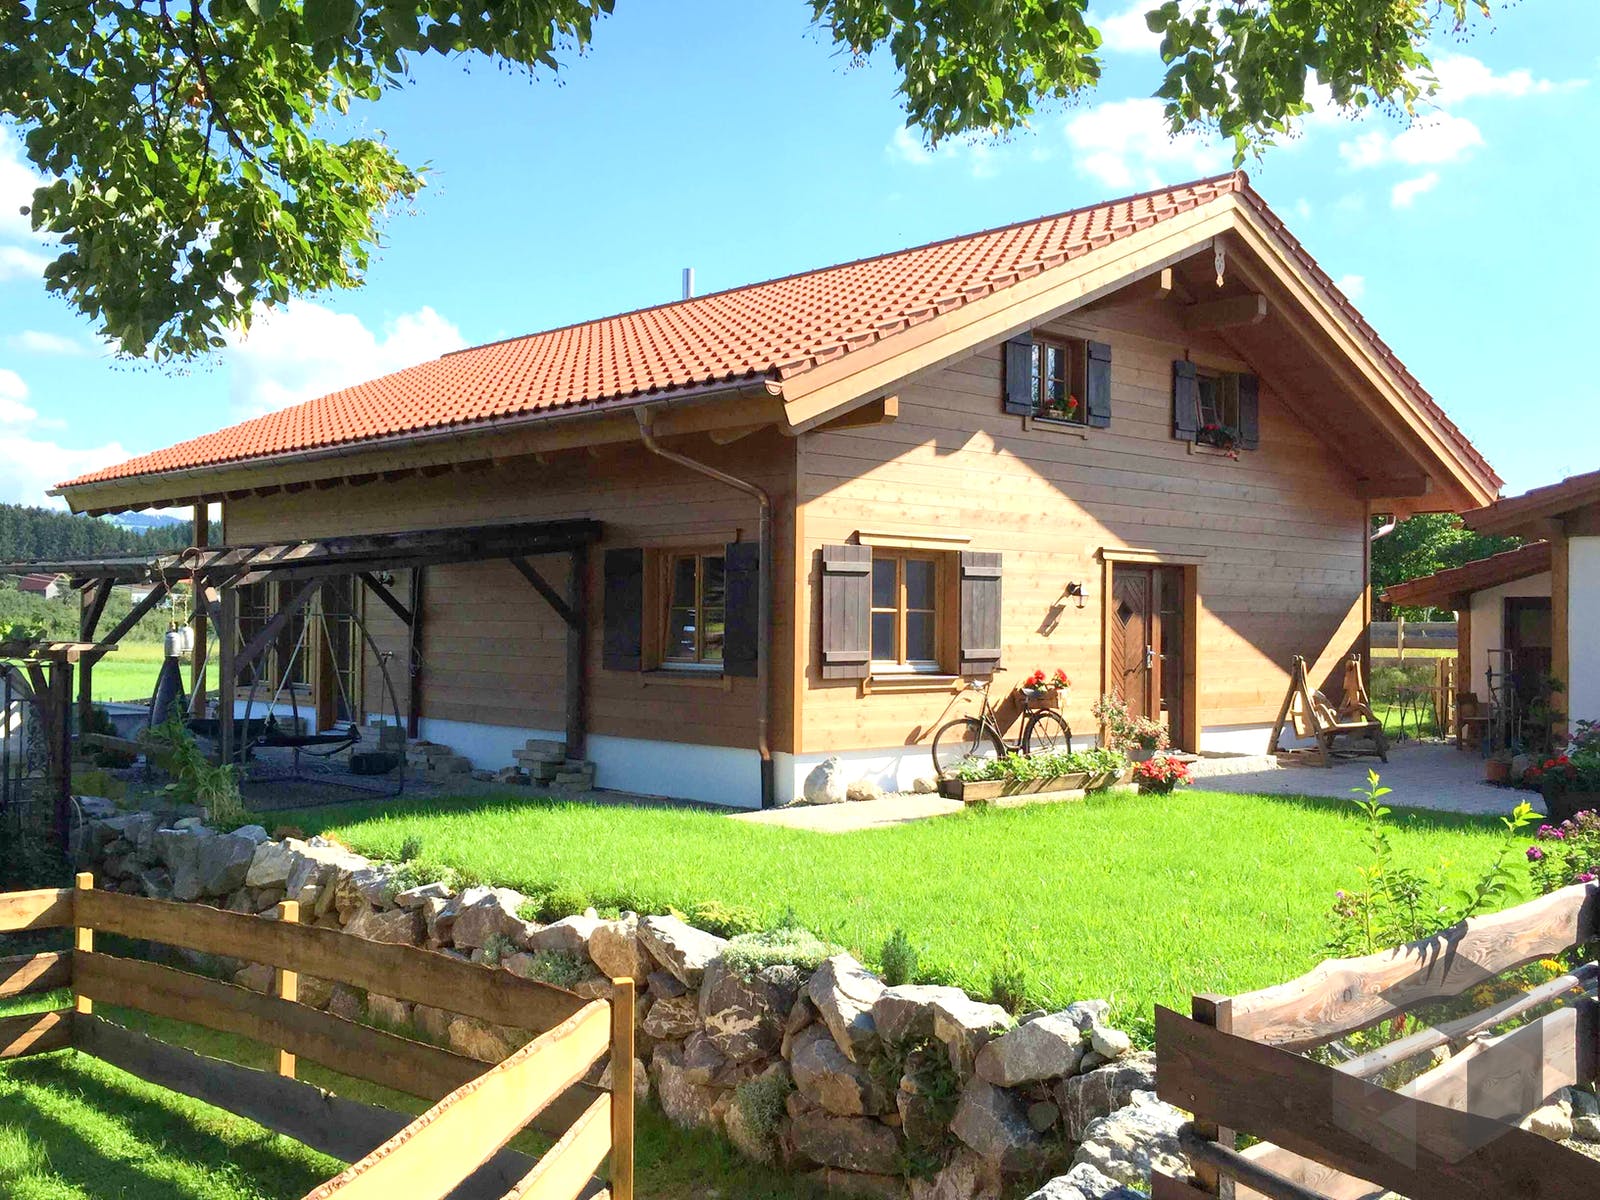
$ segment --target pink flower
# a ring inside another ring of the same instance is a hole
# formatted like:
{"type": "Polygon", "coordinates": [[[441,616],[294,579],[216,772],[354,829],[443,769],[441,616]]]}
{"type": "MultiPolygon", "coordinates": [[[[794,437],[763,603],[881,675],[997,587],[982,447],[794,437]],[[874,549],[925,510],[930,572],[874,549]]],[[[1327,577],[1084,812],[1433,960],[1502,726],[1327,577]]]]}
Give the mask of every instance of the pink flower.
{"type": "Polygon", "coordinates": [[[1541,861],[1546,857],[1544,851],[1540,848],[1536,846],[1530,846],[1526,852],[1527,859],[1531,862],[1537,862],[1541,861]]]}
{"type": "Polygon", "coordinates": [[[1597,878],[1596,874],[1592,872],[1584,872],[1577,876],[1576,882],[1586,884],[1596,882],[1597,878]]]}

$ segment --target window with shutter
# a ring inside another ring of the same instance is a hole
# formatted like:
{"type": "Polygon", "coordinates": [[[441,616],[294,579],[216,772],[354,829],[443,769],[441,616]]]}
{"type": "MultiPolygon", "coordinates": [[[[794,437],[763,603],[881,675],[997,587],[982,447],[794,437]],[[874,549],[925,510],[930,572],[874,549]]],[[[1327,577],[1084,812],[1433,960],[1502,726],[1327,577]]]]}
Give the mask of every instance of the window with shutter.
{"type": "Polygon", "coordinates": [[[989,675],[1001,667],[1002,614],[1001,595],[1001,555],[997,553],[966,551],[960,554],[960,623],[959,671],[965,675],[989,675]]]}
{"type": "Polygon", "coordinates": [[[901,671],[933,673],[941,670],[939,651],[940,574],[938,557],[925,553],[876,548],[872,552],[871,599],[871,662],[874,673],[901,671]]]}
{"type": "Polygon", "coordinates": [[[864,679],[869,676],[871,665],[871,592],[872,552],[871,547],[850,545],[828,545],[821,548],[821,670],[823,679],[864,679]]]}
{"type": "Polygon", "coordinates": [[[1212,370],[1185,360],[1173,363],[1173,434],[1175,438],[1222,449],[1236,457],[1239,450],[1253,450],[1259,447],[1259,385],[1256,377],[1248,374],[1212,370]]]}
{"type": "Polygon", "coordinates": [[[603,634],[602,663],[606,669],[639,671],[642,664],[644,551],[640,548],[607,549],[603,562],[603,634]]]}

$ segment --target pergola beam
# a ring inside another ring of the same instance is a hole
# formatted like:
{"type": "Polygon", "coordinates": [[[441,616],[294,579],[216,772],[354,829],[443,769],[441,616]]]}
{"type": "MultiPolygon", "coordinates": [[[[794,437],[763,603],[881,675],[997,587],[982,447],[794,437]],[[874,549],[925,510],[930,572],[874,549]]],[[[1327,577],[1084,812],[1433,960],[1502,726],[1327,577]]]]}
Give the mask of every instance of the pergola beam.
{"type": "Polygon", "coordinates": [[[566,625],[570,628],[579,626],[578,617],[569,605],[526,559],[521,557],[514,557],[509,560],[511,564],[546,601],[566,625]]]}
{"type": "Polygon", "coordinates": [[[407,608],[373,572],[361,572],[360,578],[367,588],[409,629],[414,623],[415,619],[413,610],[407,608]]]}

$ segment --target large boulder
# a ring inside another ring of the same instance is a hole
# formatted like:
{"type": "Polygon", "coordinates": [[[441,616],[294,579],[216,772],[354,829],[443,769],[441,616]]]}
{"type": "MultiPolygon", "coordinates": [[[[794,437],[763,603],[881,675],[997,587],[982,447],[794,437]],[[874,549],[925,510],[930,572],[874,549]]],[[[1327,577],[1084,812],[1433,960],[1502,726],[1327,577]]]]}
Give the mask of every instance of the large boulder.
{"type": "Polygon", "coordinates": [[[290,874],[299,857],[291,842],[285,840],[261,842],[257,847],[246,875],[245,885],[253,888],[282,887],[286,889],[290,874]]]}
{"type": "Polygon", "coordinates": [[[795,1151],[800,1155],[823,1166],[864,1173],[885,1175],[898,1173],[900,1166],[900,1142],[894,1131],[877,1120],[861,1117],[837,1116],[817,1108],[800,1114],[791,1119],[788,1135],[795,1151]]]}
{"type": "Polygon", "coordinates": [[[191,901],[206,897],[224,897],[243,887],[256,850],[256,842],[230,833],[188,839],[189,844],[180,855],[183,867],[173,869],[175,900],[191,901]]]}
{"type": "Polygon", "coordinates": [[[1044,1160],[1047,1152],[1046,1142],[1028,1121],[1026,1101],[1016,1093],[993,1086],[979,1079],[973,1079],[966,1087],[951,1123],[951,1130],[964,1144],[1006,1173],[1018,1173],[1035,1168],[1044,1160]]]}
{"type": "Polygon", "coordinates": [[[675,1041],[683,1039],[700,1027],[697,999],[694,995],[686,993],[675,997],[660,997],[653,1001],[640,1029],[644,1034],[659,1041],[675,1041]]]}
{"type": "Polygon", "coordinates": [[[1147,1191],[1154,1169],[1179,1178],[1187,1176],[1189,1164],[1180,1147],[1180,1132],[1189,1119],[1182,1111],[1159,1100],[1152,1091],[1134,1092],[1131,1103],[1089,1125],[1074,1157],[1075,1164],[1088,1164],[1104,1175],[1129,1188],[1147,1191]]]}
{"type": "Polygon", "coordinates": [[[653,961],[642,945],[638,936],[638,919],[630,916],[620,920],[602,921],[596,924],[588,942],[588,952],[591,959],[603,974],[612,979],[631,977],[641,989],[654,967],[653,961]]]}
{"type": "Polygon", "coordinates": [[[419,945],[424,936],[424,924],[421,912],[399,909],[380,910],[368,907],[359,912],[344,928],[345,933],[379,942],[409,945],[419,945]]]}
{"type": "Polygon", "coordinates": [[[450,1048],[460,1054],[488,1063],[500,1063],[533,1039],[533,1033],[496,1024],[464,1015],[455,1015],[449,1021],[446,1040],[450,1048]]]}
{"type": "Polygon", "coordinates": [[[997,1086],[1010,1087],[1073,1075],[1077,1070],[1084,1054],[1084,1034],[1077,1024],[1063,1016],[1047,1015],[1027,1022],[1005,1033],[982,1047],[975,1059],[975,1071],[978,1077],[997,1086]]]}
{"type": "Polygon", "coordinates": [[[957,997],[946,997],[935,1001],[933,1031],[935,1038],[946,1046],[952,1068],[964,1079],[974,1071],[976,1057],[986,1044],[1011,1027],[1013,1020],[1003,1007],[973,1000],[960,993],[957,997]]]}
{"type": "Polygon", "coordinates": [[[866,1069],[846,1057],[824,1025],[812,1025],[801,1031],[793,1040],[789,1061],[795,1084],[798,1091],[831,1114],[842,1116],[878,1115],[888,1110],[888,1097],[866,1069]]]}
{"type": "Polygon", "coordinates": [[[395,889],[396,868],[382,864],[367,864],[353,870],[341,872],[335,886],[334,907],[342,922],[349,922],[363,907],[384,908],[392,905],[395,889]]]}
{"type": "Polygon", "coordinates": [[[683,1128],[702,1128],[712,1124],[712,1111],[721,1094],[718,1089],[694,1083],[688,1077],[685,1067],[683,1048],[673,1045],[657,1046],[652,1059],[651,1074],[659,1104],[670,1121],[683,1128]]]}
{"type": "Polygon", "coordinates": [[[930,1178],[915,1178],[911,1180],[910,1192],[911,1200],[999,1200],[1003,1193],[1003,1181],[997,1168],[965,1147],[960,1147],[940,1171],[930,1178]]]}
{"type": "Polygon", "coordinates": [[[580,956],[587,954],[589,940],[600,923],[596,918],[578,915],[564,918],[541,928],[525,926],[519,940],[531,952],[551,951],[580,956]]]}
{"type": "Polygon", "coordinates": [[[969,1002],[965,992],[955,987],[920,985],[899,985],[886,988],[873,1003],[872,1014],[878,1034],[884,1043],[891,1044],[928,1040],[934,1036],[934,1010],[937,1003],[957,1006],[969,1002]]]}
{"type": "Polygon", "coordinates": [[[513,941],[523,930],[523,922],[517,913],[525,898],[514,890],[502,888],[476,887],[468,890],[452,901],[456,909],[451,928],[451,939],[457,948],[482,949],[498,938],[513,941]]]}
{"type": "Polygon", "coordinates": [[[879,1048],[881,1041],[873,1016],[873,1007],[886,989],[882,981],[846,952],[824,960],[807,983],[807,993],[819,1016],[847,1057],[853,1062],[864,1063],[879,1048]]]}
{"type": "Polygon", "coordinates": [[[688,989],[699,989],[706,967],[721,953],[726,944],[724,939],[690,926],[679,918],[668,916],[647,916],[640,921],[637,928],[638,937],[653,958],[662,965],[688,989]]]}
{"type": "Polygon", "coordinates": [[[1041,1188],[1028,1196],[1026,1200],[1144,1200],[1143,1193],[1127,1188],[1102,1173],[1089,1163],[1078,1163],[1065,1174],[1049,1181],[1041,1188]]]}
{"type": "Polygon", "coordinates": [[[772,1056],[779,1050],[787,1017],[799,993],[800,976],[792,966],[770,966],[748,976],[719,957],[706,967],[698,995],[698,1017],[708,1036],[729,1059],[741,1063],[772,1056]]]}
{"type": "Polygon", "coordinates": [[[1116,1062],[1067,1079],[1056,1085],[1055,1094],[1065,1118],[1067,1135],[1070,1141],[1081,1142],[1092,1123],[1131,1103],[1136,1091],[1154,1091],[1156,1078],[1155,1053],[1146,1051],[1130,1054],[1116,1062]]]}
{"type": "Polygon", "coordinates": [[[844,803],[847,798],[847,786],[844,779],[842,767],[837,757],[830,756],[810,771],[803,782],[802,795],[803,803],[815,805],[844,803]]]}
{"type": "Polygon", "coordinates": [[[449,885],[442,881],[434,881],[397,892],[394,896],[394,903],[399,907],[409,909],[422,910],[430,899],[447,900],[452,896],[453,892],[449,885]]]}

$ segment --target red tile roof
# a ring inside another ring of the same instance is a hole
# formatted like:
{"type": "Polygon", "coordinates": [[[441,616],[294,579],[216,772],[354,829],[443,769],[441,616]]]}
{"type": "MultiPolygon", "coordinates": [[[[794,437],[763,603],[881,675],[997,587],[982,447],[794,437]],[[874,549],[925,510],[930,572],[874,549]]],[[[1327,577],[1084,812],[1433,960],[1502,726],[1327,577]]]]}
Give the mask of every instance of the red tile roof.
{"type": "Polygon", "coordinates": [[[1487,533],[1514,532],[1521,526],[1559,516],[1576,509],[1600,503],[1600,470],[1566,478],[1556,483],[1533,489],[1521,495],[1505,498],[1485,507],[1462,513],[1463,520],[1470,528],[1487,533]]]}
{"type": "MultiPolygon", "coordinates": [[[[73,479],[62,488],[318,450],[387,437],[671,396],[687,389],[746,381],[781,381],[1229,193],[1246,198],[1282,230],[1239,172],[866,259],[464,350],[73,479]]],[[[1490,470],[1302,249],[1290,238],[1290,245],[1403,378],[1466,456],[1490,470]]]]}
{"type": "Polygon", "coordinates": [[[1379,597],[1390,604],[1421,607],[1449,607],[1455,597],[1540,574],[1551,569],[1551,547],[1548,542],[1540,541],[1429,575],[1390,586],[1379,597]]]}

